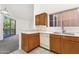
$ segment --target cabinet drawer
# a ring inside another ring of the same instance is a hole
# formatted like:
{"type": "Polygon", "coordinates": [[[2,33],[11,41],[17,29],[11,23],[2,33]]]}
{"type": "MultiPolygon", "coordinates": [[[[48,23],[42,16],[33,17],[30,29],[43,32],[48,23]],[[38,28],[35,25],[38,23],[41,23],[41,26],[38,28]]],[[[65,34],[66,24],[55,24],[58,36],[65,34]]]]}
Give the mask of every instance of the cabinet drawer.
{"type": "Polygon", "coordinates": [[[62,53],[69,54],[79,54],[79,43],[68,40],[62,40],[62,49],[61,47],[62,53]]]}
{"type": "Polygon", "coordinates": [[[58,35],[50,34],[50,38],[60,38],[61,36],[62,35],[58,35]]]}
{"type": "Polygon", "coordinates": [[[34,37],[39,36],[39,33],[35,33],[33,34],[29,34],[29,36],[33,36],[34,37]]]}
{"type": "Polygon", "coordinates": [[[62,39],[68,40],[76,42],[79,42],[79,37],[69,36],[62,36],[62,39]]]}

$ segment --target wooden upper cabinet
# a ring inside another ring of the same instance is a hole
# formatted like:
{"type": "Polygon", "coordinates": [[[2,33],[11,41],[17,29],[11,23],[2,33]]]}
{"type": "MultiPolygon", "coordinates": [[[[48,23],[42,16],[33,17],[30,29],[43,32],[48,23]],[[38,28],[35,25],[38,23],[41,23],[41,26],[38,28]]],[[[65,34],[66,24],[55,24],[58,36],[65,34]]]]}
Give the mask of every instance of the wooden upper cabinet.
{"type": "Polygon", "coordinates": [[[36,15],[35,18],[35,24],[38,25],[39,25],[40,21],[40,15],[36,15]]]}
{"type": "Polygon", "coordinates": [[[48,18],[47,13],[42,13],[40,14],[35,16],[35,24],[38,25],[43,25],[48,26],[48,18]]]}
{"type": "Polygon", "coordinates": [[[39,22],[40,20],[40,25],[45,25],[45,21],[44,16],[45,18],[44,14],[42,14],[41,13],[40,18],[39,22]]]}
{"type": "Polygon", "coordinates": [[[46,14],[44,14],[44,17],[45,21],[44,19],[45,23],[44,23],[47,27],[48,25],[48,15],[46,14]]]}

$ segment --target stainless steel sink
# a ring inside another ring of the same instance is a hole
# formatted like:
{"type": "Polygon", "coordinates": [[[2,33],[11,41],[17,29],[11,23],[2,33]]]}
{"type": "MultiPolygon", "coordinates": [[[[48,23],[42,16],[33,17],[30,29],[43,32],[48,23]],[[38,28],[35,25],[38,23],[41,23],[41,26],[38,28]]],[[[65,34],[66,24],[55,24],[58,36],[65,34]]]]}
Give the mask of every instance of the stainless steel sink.
{"type": "Polygon", "coordinates": [[[59,32],[54,32],[55,34],[66,35],[76,35],[74,33],[70,33],[64,32],[65,33],[59,32]]]}
{"type": "Polygon", "coordinates": [[[61,34],[61,32],[53,32],[56,34],[61,34]]]}
{"type": "Polygon", "coordinates": [[[73,33],[61,33],[63,34],[72,35],[76,35],[73,33]]]}

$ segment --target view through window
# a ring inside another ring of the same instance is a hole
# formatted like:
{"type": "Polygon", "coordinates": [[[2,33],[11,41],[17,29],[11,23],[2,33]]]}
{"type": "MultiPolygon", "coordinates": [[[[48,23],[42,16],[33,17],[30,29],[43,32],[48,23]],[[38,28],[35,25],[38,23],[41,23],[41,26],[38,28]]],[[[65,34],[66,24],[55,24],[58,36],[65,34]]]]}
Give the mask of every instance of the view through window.
{"type": "Polygon", "coordinates": [[[10,18],[6,16],[4,16],[3,25],[3,36],[4,38],[9,37],[16,34],[16,21],[15,20],[10,18]]]}

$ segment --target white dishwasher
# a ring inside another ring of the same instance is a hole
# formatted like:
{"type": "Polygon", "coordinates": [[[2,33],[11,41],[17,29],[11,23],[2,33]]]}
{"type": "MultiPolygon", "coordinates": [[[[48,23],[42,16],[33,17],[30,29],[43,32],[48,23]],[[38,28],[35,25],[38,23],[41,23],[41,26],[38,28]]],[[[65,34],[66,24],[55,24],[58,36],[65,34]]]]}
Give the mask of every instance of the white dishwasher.
{"type": "Polygon", "coordinates": [[[50,41],[49,37],[49,33],[40,33],[40,46],[45,48],[48,49],[50,48],[50,43],[49,43],[50,41]]]}

